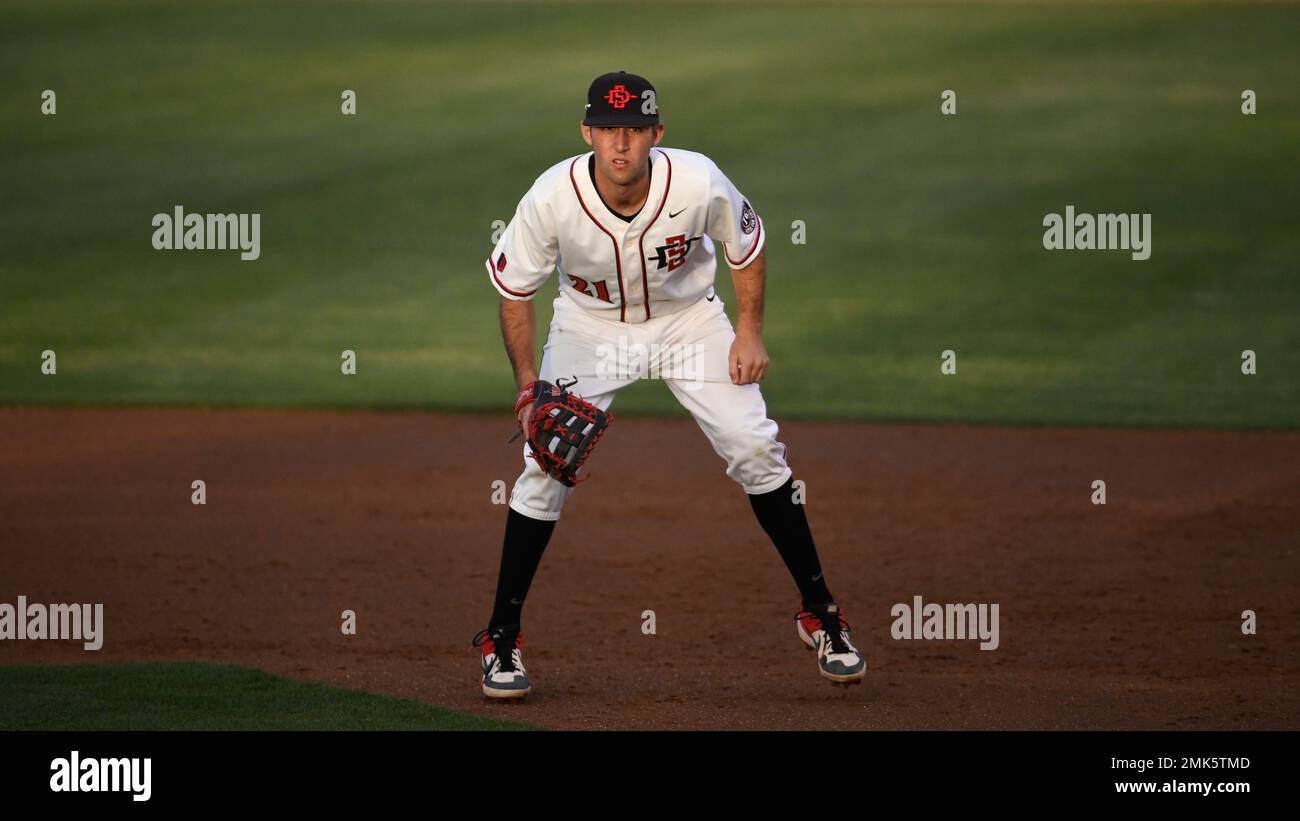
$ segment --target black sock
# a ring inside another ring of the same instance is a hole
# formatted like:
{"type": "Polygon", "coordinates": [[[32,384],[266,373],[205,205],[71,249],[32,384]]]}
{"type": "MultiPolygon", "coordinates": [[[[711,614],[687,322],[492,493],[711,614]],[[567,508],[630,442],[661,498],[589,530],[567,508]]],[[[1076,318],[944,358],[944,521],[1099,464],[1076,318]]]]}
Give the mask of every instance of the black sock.
{"type": "Polygon", "coordinates": [[[508,509],[496,597],[489,627],[520,624],[522,607],[537,568],[557,522],[538,520],[521,514],[512,509],[508,509]]]}
{"type": "Polygon", "coordinates": [[[803,505],[793,501],[793,476],[782,487],[764,494],[750,494],[748,497],[757,519],[776,547],[801,593],[804,608],[834,601],[825,582],[803,505]]]}

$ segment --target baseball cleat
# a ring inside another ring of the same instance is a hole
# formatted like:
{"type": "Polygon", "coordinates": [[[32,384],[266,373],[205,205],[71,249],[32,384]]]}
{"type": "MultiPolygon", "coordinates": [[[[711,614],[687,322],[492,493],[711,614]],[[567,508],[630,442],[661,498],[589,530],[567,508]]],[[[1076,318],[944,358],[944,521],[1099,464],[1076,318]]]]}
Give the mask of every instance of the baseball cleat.
{"type": "Polygon", "coordinates": [[[531,693],[531,685],[522,660],[523,635],[519,631],[519,625],[502,625],[480,631],[473,639],[472,646],[482,647],[483,680],[482,688],[486,699],[498,701],[521,701],[531,693]]]}
{"type": "Polygon", "coordinates": [[[832,603],[799,612],[795,617],[799,637],[809,648],[817,652],[819,671],[823,677],[837,684],[848,685],[860,683],[865,676],[865,661],[848,637],[849,627],[838,605],[832,603]]]}

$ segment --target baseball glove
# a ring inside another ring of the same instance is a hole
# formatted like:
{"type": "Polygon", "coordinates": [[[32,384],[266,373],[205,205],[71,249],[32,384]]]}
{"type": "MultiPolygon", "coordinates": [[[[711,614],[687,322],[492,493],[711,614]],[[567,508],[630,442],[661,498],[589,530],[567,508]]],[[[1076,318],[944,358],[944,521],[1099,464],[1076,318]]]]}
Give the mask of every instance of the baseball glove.
{"type": "Polygon", "coordinates": [[[576,475],[613,419],[612,415],[566,390],[577,382],[576,377],[569,381],[558,379],[556,385],[540,379],[530,383],[521,390],[514,408],[515,416],[529,401],[534,403],[530,417],[520,432],[526,435],[531,454],[541,469],[553,478],[570,487],[581,481],[576,475]]]}

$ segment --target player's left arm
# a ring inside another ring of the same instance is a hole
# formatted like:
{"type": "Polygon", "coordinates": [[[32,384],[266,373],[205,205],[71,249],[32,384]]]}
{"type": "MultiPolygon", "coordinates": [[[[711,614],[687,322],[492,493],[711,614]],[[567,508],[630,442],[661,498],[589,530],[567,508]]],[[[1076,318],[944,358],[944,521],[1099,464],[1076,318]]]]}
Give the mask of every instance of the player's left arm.
{"type": "Polygon", "coordinates": [[[722,254],[731,270],[737,298],[736,337],[729,352],[729,372],[733,384],[744,385],[759,382],[767,373],[769,360],[762,338],[766,267],[763,226],[754,209],[726,175],[710,160],[708,164],[708,211],[705,233],[722,244],[722,254]]]}
{"type": "Polygon", "coordinates": [[[732,268],[731,273],[737,300],[736,337],[729,351],[729,373],[734,384],[742,385],[760,382],[767,374],[769,363],[769,358],[762,339],[766,268],[765,249],[760,249],[753,260],[743,268],[732,268]]]}

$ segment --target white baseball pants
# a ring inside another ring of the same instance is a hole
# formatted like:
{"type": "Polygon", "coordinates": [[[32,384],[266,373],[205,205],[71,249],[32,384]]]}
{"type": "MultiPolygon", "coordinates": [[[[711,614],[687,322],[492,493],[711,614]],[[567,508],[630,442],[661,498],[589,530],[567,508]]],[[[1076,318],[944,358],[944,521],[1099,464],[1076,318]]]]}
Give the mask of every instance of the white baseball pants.
{"type": "MultiPolygon", "coordinates": [[[[538,377],[549,382],[578,377],[571,391],[605,411],[610,409],[617,390],[645,376],[661,378],[684,407],[688,409],[718,455],[726,462],[726,473],[750,494],[766,493],[783,485],[791,476],[776,423],[768,418],[759,384],[734,385],[729,378],[727,357],[735,335],[721,298],[703,299],[685,310],[633,325],[593,317],[563,293],[557,298],[538,377]]],[[[513,487],[509,507],[523,515],[542,520],[558,520],[568,495],[574,490],[545,474],[530,457],[527,443],[523,444],[524,468],[513,487]]]]}

